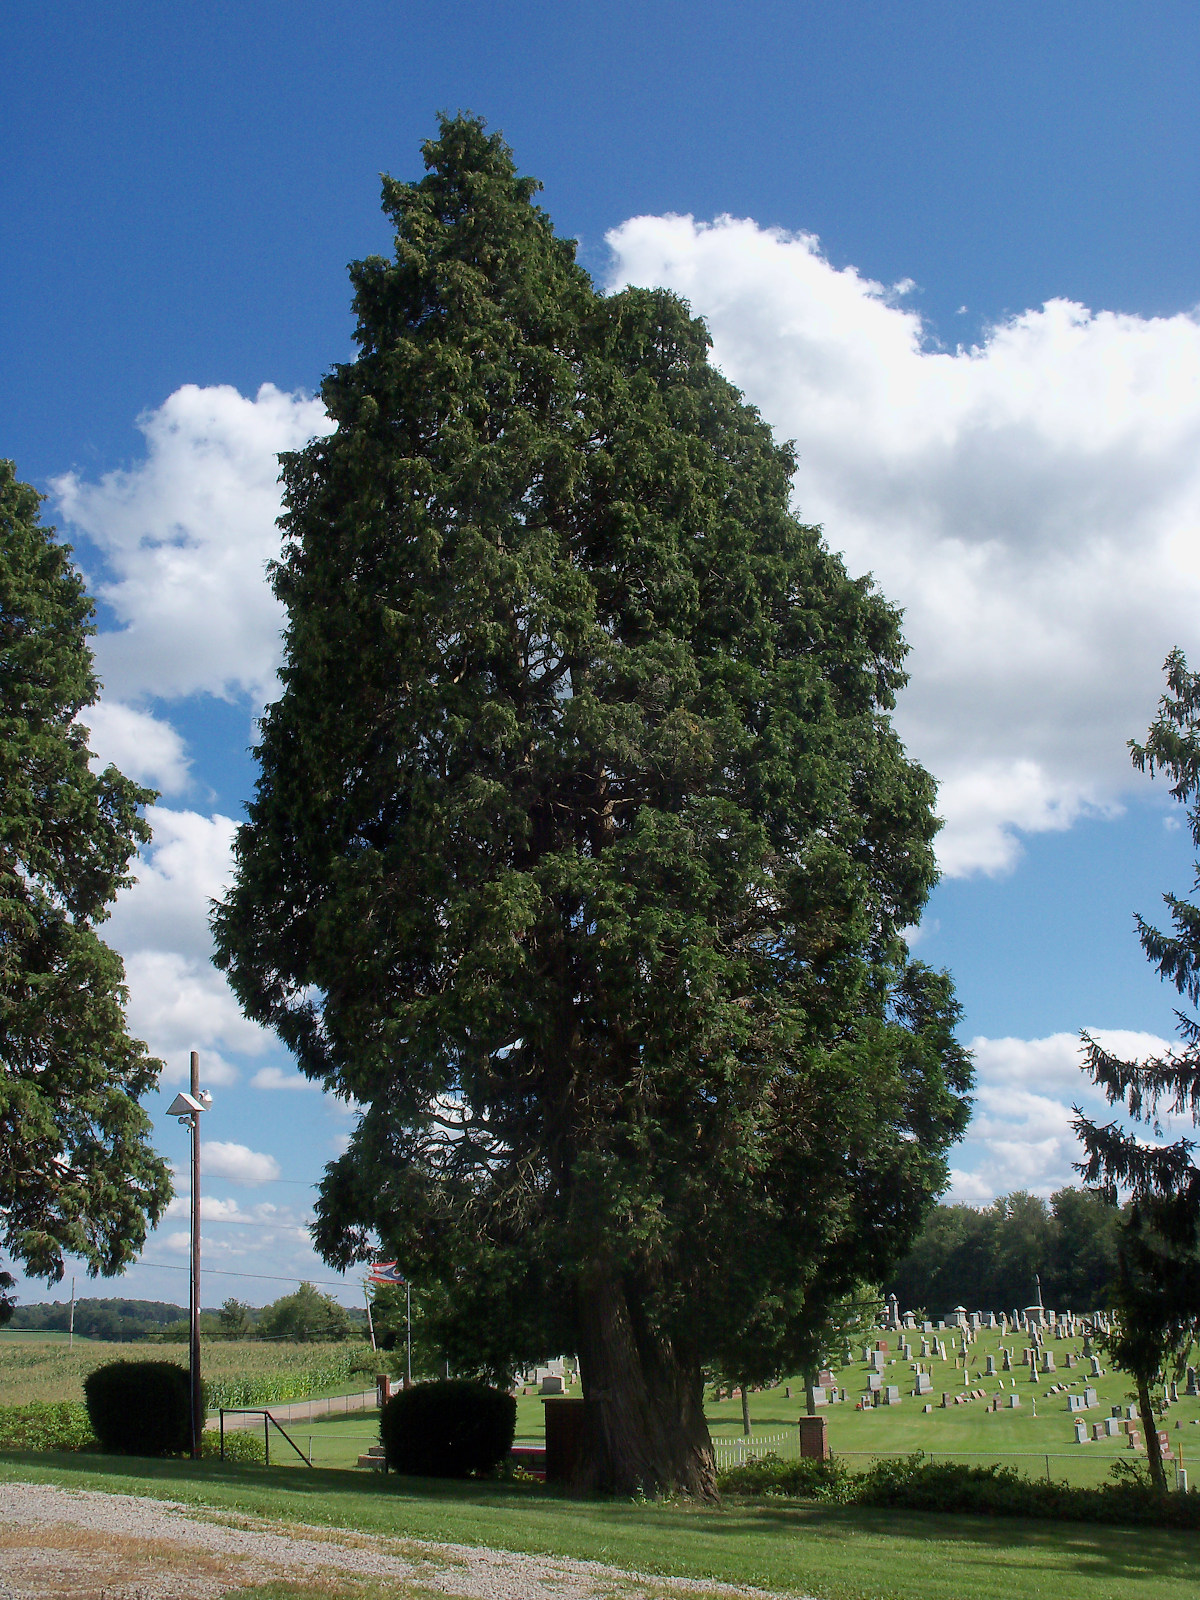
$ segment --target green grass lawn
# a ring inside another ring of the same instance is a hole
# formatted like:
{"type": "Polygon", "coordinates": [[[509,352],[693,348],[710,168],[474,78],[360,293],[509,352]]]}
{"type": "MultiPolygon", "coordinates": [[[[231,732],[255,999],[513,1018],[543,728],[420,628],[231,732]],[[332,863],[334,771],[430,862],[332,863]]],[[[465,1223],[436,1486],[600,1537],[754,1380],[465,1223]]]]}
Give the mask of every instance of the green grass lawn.
{"type": "MultiPolygon", "coordinates": [[[[980,1462],[1001,1461],[1023,1472],[1083,1484],[1105,1481],[1115,1460],[1133,1458],[1123,1436],[1079,1445],[1074,1440],[1074,1416],[1066,1410],[1066,1393],[1049,1394],[1051,1383],[1068,1382],[1075,1394],[1089,1384],[1097,1390],[1097,1406],[1078,1415],[1089,1425],[1131,1401],[1130,1379],[1118,1370],[1093,1379],[1080,1341],[1047,1341],[1059,1370],[1032,1383],[1024,1366],[990,1380],[983,1375],[989,1353],[1001,1367],[999,1333],[984,1332],[970,1349],[966,1371],[953,1361],[925,1360],[934,1384],[932,1413],[923,1411],[928,1400],[911,1398],[915,1368],[896,1354],[894,1335],[883,1380],[901,1389],[901,1405],[857,1411],[854,1405],[866,1387],[867,1365],[860,1361],[833,1368],[839,1387],[846,1389],[848,1400],[825,1409],[832,1449],[853,1465],[865,1466],[874,1456],[922,1452],[980,1462]],[[992,1413],[984,1400],[941,1409],[941,1394],[983,1387],[988,1396],[1012,1394],[1014,1377],[1021,1407],[992,1413]],[[1068,1350],[1080,1361],[1072,1371],[1065,1368],[1068,1350]]],[[[378,1414],[373,1411],[335,1420],[287,1425],[295,1440],[322,1466],[349,1466],[377,1440],[378,1414]]],[[[794,1448],[797,1419],[803,1407],[803,1384],[796,1378],[749,1397],[754,1440],[784,1436],[784,1449],[794,1448]]],[[[1180,1446],[1194,1480],[1200,1477],[1200,1398],[1181,1398],[1162,1418],[1174,1455],[1180,1446]]],[[[713,1402],[710,1396],[705,1409],[715,1441],[742,1439],[741,1398],[713,1402]]],[[[544,1438],[544,1406],[538,1395],[517,1395],[516,1440],[535,1443],[544,1438]]],[[[921,1335],[909,1335],[915,1352],[919,1352],[921,1335]]],[[[1009,1340],[1019,1351],[1024,1341],[1009,1340]]],[[[289,1453],[280,1446],[281,1464],[289,1453]]]]}
{"type": "Polygon", "coordinates": [[[320,1470],[223,1466],[216,1462],[142,1461],[111,1458],[0,1454],[0,1480],[51,1482],[69,1487],[154,1495],[225,1513],[249,1514],[277,1521],[349,1528],[399,1538],[439,1540],[591,1559],[652,1573],[721,1579],[836,1600],[1030,1600],[1194,1600],[1200,1580],[1195,1538],[1181,1534],[1029,1521],[940,1516],[866,1509],[733,1503],[717,1510],[676,1505],[564,1499],[544,1489],[518,1485],[439,1483],[320,1470]]]}

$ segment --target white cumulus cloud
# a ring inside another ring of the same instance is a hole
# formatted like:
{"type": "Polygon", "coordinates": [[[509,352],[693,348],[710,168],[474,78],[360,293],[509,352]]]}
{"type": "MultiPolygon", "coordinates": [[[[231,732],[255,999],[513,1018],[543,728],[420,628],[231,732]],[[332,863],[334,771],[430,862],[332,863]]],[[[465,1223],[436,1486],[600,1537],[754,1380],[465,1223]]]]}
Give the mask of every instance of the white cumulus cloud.
{"type": "Polygon", "coordinates": [[[150,696],[169,698],[203,692],[228,697],[247,692],[260,703],[271,695],[279,652],[281,610],[265,582],[265,564],[278,550],[278,452],[295,449],[331,427],[320,401],[263,385],[251,401],[229,386],[184,386],[138,420],[148,450],[144,461],[130,470],[106,473],[98,483],[87,483],[71,472],[52,484],[64,518],[85,532],[105,555],[111,575],[98,589],[122,625],[94,641],[98,669],[108,695],[128,702],[150,696]]]}
{"type": "Polygon", "coordinates": [[[288,1091],[305,1090],[320,1092],[321,1086],[306,1077],[298,1071],[284,1071],[279,1066],[264,1066],[256,1072],[250,1081],[252,1087],[267,1090],[284,1090],[288,1091]]]}
{"type": "Polygon", "coordinates": [[[928,348],[921,318],[898,302],[907,286],[890,289],[824,259],[817,240],[725,217],[710,225],[677,216],[633,218],[611,233],[612,284],[664,285],[686,296],[712,329],[715,361],[799,453],[794,502],[804,519],[821,523],[853,573],[873,572],[887,598],[904,608],[912,682],[902,699],[897,722],[911,750],[941,781],[941,864],[951,875],[1005,870],[1019,854],[1019,832],[1067,828],[1084,811],[1112,812],[1135,781],[1124,745],[1147,726],[1160,693],[1162,660],[1173,645],[1195,649],[1200,611],[1200,323],[1194,315],[1140,319],[1056,300],[991,328],[979,346],[951,351],[928,348]]]}
{"type": "Polygon", "coordinates": [[[129,778],[168,794],[179,794],[189,786],[189,761],[183,739],[169,723],[120,701],[106,699],[83,712],[80,720],[90,729],[89,747],[93,753],[93,766],[99,771],[112,763],[129,778]]]}
{"type": "MultiPolygon", "coordinates": [[[[1111,1108],[1085,1071],[1079,1035],[1059,1033],[1038,1039],[977,1037],[970,1043],[976,1069],[975,1111],[964,1143],[956,1152],[949,1198],[973,1204],[983,1203],[1019,1188],[1047,1196],[1059,1188],[1081,1182],[1073,1166],[1085,1156],[1072,1126],[1075,1104],[1096,1122],[1120,1120],[1120,1108],[1111,1108]]],[[[1127,1060],[1141,1060],[1167,1052],[1172,1045],[1158,1036],[1126,1030],[1092,1029],[1092,1036],[1109,1052],[1127,1060]]],[[[1193,1132],[1189,1119],[1163,1117],[1160,1124],[1168,1140],[1193,1132]]]]}
{"type": "Polygon", "coordinates": [[[201,1166],[206,1176],[223,1178],[239,1184],[254,1185],[272,1181],[280,1177],[281,1170],[276,1159],[269,1154],[254,1151],[242,1144],[210,1140],[201,1140],[201,1166]]]}

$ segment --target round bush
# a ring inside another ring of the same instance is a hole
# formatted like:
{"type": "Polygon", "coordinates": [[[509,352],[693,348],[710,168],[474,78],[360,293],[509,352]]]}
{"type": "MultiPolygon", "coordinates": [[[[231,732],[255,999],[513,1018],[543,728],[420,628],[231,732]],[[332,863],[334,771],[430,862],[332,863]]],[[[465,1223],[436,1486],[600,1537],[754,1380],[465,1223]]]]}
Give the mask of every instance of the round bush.
{"type": "Polygon", "coordinates": [[[163,1361],[124,1362],[118,1361],[94,1369],[85,1379],[84,1387],[87,1409],[92,1428],[106,1453],[153,1456],[187,1453],[191,1449],[190,1387],[188,1370],[174,1363],[163,1361]]]}
{"type": "Polygon", "coordinates": [[[512,1447],[516,1420],[516,1401],[511,1395],[473,1380],[452,1380],[421,1384],[395,1395],[381,1411],[380,1433],[389,1469],[408,1475],[458,1478],[491,1470],[507,1457],[512,1447]]]}

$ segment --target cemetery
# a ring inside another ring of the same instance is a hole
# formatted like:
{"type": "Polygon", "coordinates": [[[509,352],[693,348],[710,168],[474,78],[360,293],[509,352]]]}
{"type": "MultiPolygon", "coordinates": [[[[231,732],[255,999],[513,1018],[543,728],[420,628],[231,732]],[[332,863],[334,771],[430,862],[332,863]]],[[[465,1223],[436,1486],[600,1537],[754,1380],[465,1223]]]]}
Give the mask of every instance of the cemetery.
{"type": "MultiPolygon", "coordinates": [[[[822,1373],[814,1395],[832,1453],[852,1465],[866,1465],[872,1457],[915,1453],[979,1464],[994,1461],[1080,1485],[1106,1480],[1116,1459],[1145,1461],[1144,1441],[1130,1375],[1107,1365],[1098,1339],[1106,1326],[1103,1312],[1086,1317],[1036,1308],[992,1314],[966,1313],[960,1308],[933,1322],[892,1314],[887,1325],[862,1343],[842,1349],[841,1359],[822,1373]]],[[[805,1409],[805,1385],[795,1378],[749,1396],[753,1435],[743,1434],[740,1392],[706,1407],[721,1465],[770,1449],[781,1455],[799,1452],[797,1419],[805,1409]]],[[[1193,1484],[1200,1466],[1200,1368],[1191,1366],[1182,1381],[1158,1386],[1153,1399],[1162,1406],[1158,1429],[1172,1485],[1181,1461],[1193,1484]]]]}

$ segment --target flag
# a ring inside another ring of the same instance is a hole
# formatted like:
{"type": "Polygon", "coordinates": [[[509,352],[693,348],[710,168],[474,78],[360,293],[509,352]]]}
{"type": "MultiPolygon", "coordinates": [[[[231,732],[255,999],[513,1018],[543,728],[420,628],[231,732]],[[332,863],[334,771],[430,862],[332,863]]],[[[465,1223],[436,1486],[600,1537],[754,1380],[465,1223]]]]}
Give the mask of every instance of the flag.
{"type": "Polygon", "coordinates": [[[405,1280],[403,1274],[399,1271],[397,1261],[373,1263],[367,1276],[367,1282],[375,1284],[404,1284],[405,1280]]]}

